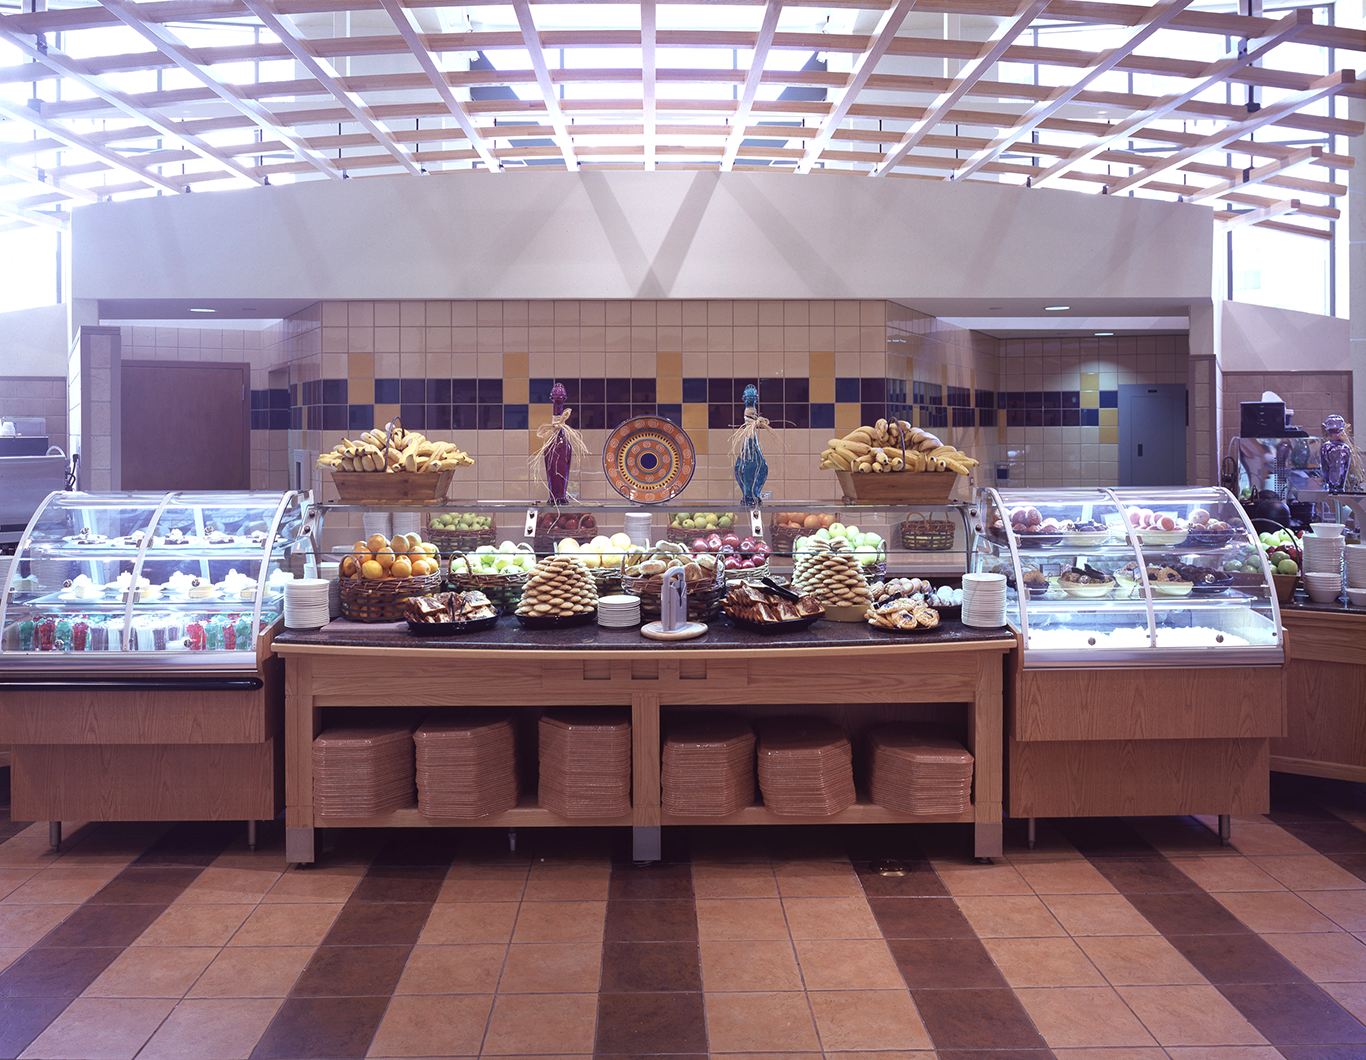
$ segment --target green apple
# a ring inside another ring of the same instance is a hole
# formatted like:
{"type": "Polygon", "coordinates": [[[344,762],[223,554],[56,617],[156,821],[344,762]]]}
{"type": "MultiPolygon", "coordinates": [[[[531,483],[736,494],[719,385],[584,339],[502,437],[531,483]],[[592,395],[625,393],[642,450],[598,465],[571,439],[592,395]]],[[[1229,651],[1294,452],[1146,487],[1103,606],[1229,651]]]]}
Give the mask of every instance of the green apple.
{"type": "Polygon", "coordinates": [[[717,521],[718,528],[729,528],[732,526],[733,522],[732,518],[728,515],[722,515],[717,521]]]}
{"type": "Polygon", "coordinates": [[[1279,562],[1276,567],[1276,573],[1282,575],[1291,576],[1299,573],[1299,566],[1293,559],[1286,557],[1279,562]]]}
{"type": "Polygon", "coordinates": [[[847,535],[847,530],[843,523],[837,522],[833,522],[828,528],[830,538],[831,537],[845,538],[847,535]]]}

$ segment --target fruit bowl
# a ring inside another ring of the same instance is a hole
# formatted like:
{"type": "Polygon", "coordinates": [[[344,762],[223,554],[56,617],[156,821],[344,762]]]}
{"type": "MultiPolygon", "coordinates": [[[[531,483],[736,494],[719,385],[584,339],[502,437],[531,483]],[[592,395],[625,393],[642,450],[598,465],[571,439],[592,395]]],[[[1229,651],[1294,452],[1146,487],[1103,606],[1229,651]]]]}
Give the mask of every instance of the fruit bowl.
{"type": "Polygon", "coordinates": [[[1167,597],[1181,597],[1190,595],[1194,588],[1194,583],[1187,581],[1151,581],[1150,585],[1155,595],[1167,597]]]}
{"type": "Polygon", "coordinates": [[[1178,545],[1185,541],[1188,535],[1188,530],[1183,527],[1171,531],[1157,530],[1149,528],[1135,528],[1134,532],[1142,546],[1149,547],[1168,547],[1178,545]]]}
{"type": "Polygon", "coordinates": [[[1116,584],[1112,579],[1109,583],[1091,584],[1073,584],[1059,581],[1055,584],[1069,596],[1081,599],[1098,599],[1106,597],[1114,590],[1116,584]]]}

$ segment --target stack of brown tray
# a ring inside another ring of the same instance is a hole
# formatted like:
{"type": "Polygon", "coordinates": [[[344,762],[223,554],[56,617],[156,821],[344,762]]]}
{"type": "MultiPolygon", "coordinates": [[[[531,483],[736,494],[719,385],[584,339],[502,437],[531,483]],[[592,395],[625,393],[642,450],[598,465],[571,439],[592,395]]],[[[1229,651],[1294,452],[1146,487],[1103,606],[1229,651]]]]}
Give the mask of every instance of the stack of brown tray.
{"type": "Polygon", "coordinates": [[[740,718],[712,713],[675,715],[666,722],[662,761],[662,808],[666,813],[684,816],[722,816],[734,813],[753,804],[755,792],[755,736],[748,722],[740,718]]]}
{"type": "Polygon", "coordinates": [[[852,768],[852,750],[846,734],[840,726],[821,718],[773,718],[760,723],[758,745],[758,779],[765,806],[775,814],[825,816],[836,813],[853,805],[856,799],[852,768]]]}
{"type": "Polygon", "coordinates": [[[516,805],[520,791],[516,767],[514,730],[510,719],[485,716],[466,717],[459,720],[428,720],[414,734],[419,811],[427,817],[476,818],[509,809],[516,805]]]}
{"type": "Polygon", "coordinates": [[[970,808],[974,758],[945,726],[919,723],[892,723],[872,730],[869,734],[869,793],[873,802],[886,808],[911,814],[932,815],[961,814],[970,808]]]}
{"type": "Polygon", "coordinates": [[[539,778],[538,801],[540,806],[567,818],[606,818],[623,816],[631,811],[631,730],[629,717],[624,711],[603,709],[554,712],[545,714],[539,722],[539,778]]]}
{"type": "Polygon", "coordinates": [[[415,761],[411,726],[389,724],[338,727],[326,730],[313,741],[314,814],[326,817],[370,817],[410,806],[414,804],[415,761]]]}

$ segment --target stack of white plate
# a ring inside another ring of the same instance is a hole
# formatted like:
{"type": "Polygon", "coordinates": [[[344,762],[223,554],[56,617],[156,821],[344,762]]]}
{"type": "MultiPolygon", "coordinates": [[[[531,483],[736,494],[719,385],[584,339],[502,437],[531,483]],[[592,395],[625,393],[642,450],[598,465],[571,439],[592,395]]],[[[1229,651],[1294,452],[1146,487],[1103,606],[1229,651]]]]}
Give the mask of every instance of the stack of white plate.
{"type": "Polygon", "coordinates": [[[320,562],[318,566],[318,577],[328,582],[329,616],[334,619],[340,615],[340,597],[339,570],[340,564],[336,562],[320,562]]]}
{"type": "Polygon", "coordinates": [[[391,513],[368,513],[363,515],[364,538],[368,538],[376,534],[382,534],[389,539],[393,534],[391,513]]]}
{"type": "Polygon", "coordinates": [[[422,515],[418,513],[391,513],[392,536],[399,534],[420,534],[422,527],[422,515]]]}
{"type": "Polygon", "coordinates": [[[618,594],[598,597],[597,622],[599,626],[610,628],[633,628],[639,625],[641,621],[639,597],[627,594],[618,594]]]}
{"type": "Polygon", "coordinates": [[[650,535],[653,512],[629,512],[624,515],[624,531],[631,540],[632,544],[643,547],[648,547],[651,543],[650,535]]]}
{"type": "Polygon", "coordinates": [[[329,601],[329,581],[320,578],[308,579],[295,579],[285,584],[285,626],[291,629],[316,629],[326,625],[330,618],[329,601]]]}
{"type": "Polygon", "coordinates": [[[1366,544],[1345,546],[1346,575],[1348,587],[1354,589],[1366,589],[1366,544]]]}
{"type": "Polygon", "coordinates": [[[1306,574],[1334,574],[1341,577],[1345,542],[1341,537],[1328,537],[1315,534],[1305,534],[1301,540],[1303,556],[1303,569],[1306,574]]]}
{"type": "Polygon", "coordinates": [[[967,626],[986,628],[997,628],[1006,624],[1006,579],[1002,574],[970,573],[962,577],[963,600],[962,623],[967,626]]]}
{"type": "Polygon", "coordinates": [[[3,592],[4,586],[6,585],[9,569],[14,560],[14,556],[0,556],[0,592],[3,592]]]}

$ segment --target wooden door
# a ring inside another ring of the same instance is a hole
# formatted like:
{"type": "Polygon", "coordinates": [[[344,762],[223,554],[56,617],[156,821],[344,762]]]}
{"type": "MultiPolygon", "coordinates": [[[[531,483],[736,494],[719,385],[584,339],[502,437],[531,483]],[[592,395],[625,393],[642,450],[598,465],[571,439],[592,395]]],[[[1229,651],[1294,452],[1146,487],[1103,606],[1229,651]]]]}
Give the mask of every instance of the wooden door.
{"type": "Polygon", "coordinates": [[[250,364],[241,363],[183,363],[160,361],[123,361],[121,365],[121,457],[122,489],[154,491],[191,490],[245,490],[250,488],[250,364]]]}

